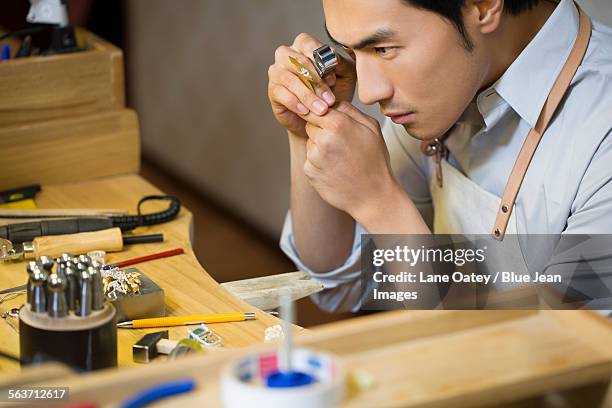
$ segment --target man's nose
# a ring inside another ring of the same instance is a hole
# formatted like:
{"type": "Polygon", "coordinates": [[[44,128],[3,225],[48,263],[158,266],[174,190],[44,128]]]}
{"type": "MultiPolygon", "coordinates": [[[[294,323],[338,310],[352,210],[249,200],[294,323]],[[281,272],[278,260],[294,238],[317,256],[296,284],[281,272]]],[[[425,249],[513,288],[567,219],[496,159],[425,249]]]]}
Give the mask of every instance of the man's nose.
{"type": "Polygon", "coordinates": [[[374,64],[367,61],[361,62],[357,61],[356,66],[358,85],[358,95],[361,102],[366,105],[370,105],[393,98],[393,87],[382,71],[374,64]]]}

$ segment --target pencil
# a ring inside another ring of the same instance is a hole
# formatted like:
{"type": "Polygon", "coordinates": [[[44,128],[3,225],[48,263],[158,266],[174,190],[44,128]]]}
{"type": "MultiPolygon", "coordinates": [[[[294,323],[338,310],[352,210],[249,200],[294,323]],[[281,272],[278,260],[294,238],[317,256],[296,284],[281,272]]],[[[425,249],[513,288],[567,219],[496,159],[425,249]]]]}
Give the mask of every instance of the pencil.
{"type": "Polygon", "coordinates": [[[123,328],[133,328],[137,329],[142,328],[146,328],[167,327],[206,323],[206,324],[213,323],[235,322],[255,319],[255,313],[251,312],[239,313],[213,314],[206,314],[183,316],[173,316],[157,318],[139,319],[118,323],[116,327],[123,328]]]}

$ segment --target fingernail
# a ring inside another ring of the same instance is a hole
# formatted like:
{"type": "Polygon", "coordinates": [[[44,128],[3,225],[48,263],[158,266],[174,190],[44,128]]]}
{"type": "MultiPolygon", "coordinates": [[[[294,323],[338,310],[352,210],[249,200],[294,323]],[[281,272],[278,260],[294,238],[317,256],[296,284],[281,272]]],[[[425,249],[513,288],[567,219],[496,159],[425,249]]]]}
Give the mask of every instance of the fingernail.
{"type": "Polygon", "coordinates": [[[331,92],[327,91],[322,94],[323,99],[326,101],[329,106],[333,105],[335,101],[335,97],[331,92]]]}
{"type": "Polygon", "coordinates": [[[318,114],[322,114],[326,111],[325,110],[327,107],[322,101],[318,100],[316,100],[313,104],[312,106],[314,111],[318,114]]]}
{"type": "Polygon", "coordinates": [[[300,114],[307,114],[309,111],[307,107],[301,103],[298,103],[297,105],[297,109],[300,114]]]}

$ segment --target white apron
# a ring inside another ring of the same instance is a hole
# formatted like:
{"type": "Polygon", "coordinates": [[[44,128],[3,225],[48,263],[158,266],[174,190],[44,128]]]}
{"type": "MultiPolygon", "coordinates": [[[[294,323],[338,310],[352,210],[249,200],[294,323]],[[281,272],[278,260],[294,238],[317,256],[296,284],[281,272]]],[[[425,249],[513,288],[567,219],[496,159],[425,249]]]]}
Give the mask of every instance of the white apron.
{"type": "MultiPolygon", "coordinates": [[[[464,235],[478,234],[486,237],[490,234],[492,222],[495,218],[501,199],[479,186],[446,161],[442,160],[443,187],[440,187],[433,177],[430,183],[430,188],[434,209],[434,234],[464,235]]],[[[518,241],[515,211],[513,211],[509,220],[504,240],[500,242],[494,239],[489,239],[486,244],[485,261],[481,264],[489,271],[511,271],[523,275],[529,272],[518,241]]],[[[498,290],[505,290],[519,287],[519,284],[504,284],[499,282],[493,287],[498,290]]]]}

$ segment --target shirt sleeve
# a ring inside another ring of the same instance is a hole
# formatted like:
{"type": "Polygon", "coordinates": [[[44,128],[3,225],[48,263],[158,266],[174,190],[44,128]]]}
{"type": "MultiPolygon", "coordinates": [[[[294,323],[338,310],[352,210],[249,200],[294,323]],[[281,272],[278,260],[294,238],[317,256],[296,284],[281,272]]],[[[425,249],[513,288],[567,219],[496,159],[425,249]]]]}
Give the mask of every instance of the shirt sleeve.
{"type": "Polygon", "coordinates": [[[559,273],[563,276],[565,294],[585,301],[585,306],[608,316],[612,315],[612,175],[610,164],[612,160],[612,138],[609,132],[596,152],[583,177],[571,209],[566,228],[562,233],[553,255],[546,268],[547,274],[559,273]]]}
{"type": "MultiPolygon", "coordinates": [[[[322,309],[331,312],[351,311],[355,312],[361,308],[362,301],[372,288],[368,287],[362,287],[361,270],[361,249],[362,245],[361,234],[368,234],[361,225],[356,223],[351,253],[342,265],[336,269],[324,272],[314,272],[305,265],[299,257],[296,249],[290,212],[287,213],[280,240],[280,246],[282,250],[294,263],[299,270],[307,272],[311,277],[322,282],[324,290],[311,296],[312,300],[322,309]]],[[[408,193],[423,216],[430,226],[433,214],[427,179],[426,170],[421,167],[423,164],[418,141],[409,136],[401,126],[396,126],[389,120],[384,123],[382,131],[390,156],[392,170],[396,178],[408,193]]]]}
{"type": "Polygon", "coordinates": [[[304,264],[298,255],[295,243],[290,210],[286,217],[281,236],[280,247],[285,254],[291,259],[299,270],[307,272],[311,277],[320,281],[325,289],[321,292],[311,295],[311,299],[322,309],[329,312],[358,311],[361,305],[360,297],[364,292],[361,287],[361,235],[366,233],[362,226],[356,223],[355,231],[351,253],[341,266],[333,270],[319,273],[312,270],[304,264]]]}

